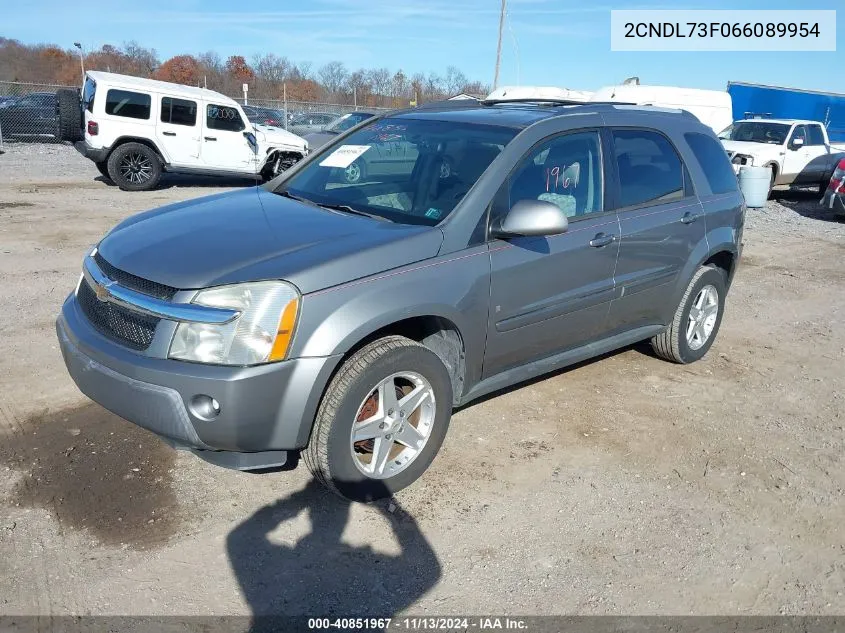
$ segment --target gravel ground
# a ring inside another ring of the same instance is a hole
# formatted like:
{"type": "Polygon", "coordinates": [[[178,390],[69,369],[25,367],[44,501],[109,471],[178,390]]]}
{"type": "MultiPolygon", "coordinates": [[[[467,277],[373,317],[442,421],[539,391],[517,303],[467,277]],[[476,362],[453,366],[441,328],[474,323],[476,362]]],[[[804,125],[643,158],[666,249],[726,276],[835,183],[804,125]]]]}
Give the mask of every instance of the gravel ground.
{"type": "Polygon", "coordinates": [[[844,614],[845,604],[843,357],[845,353],[845,228],[817,205],[817,195],[787,192],[747,216],[744,260],[730,295],[719,338],[704,361],[684,367],[661,362],[640,345],[495,395],[457,412],[443,449],[427,476],[392,501],[366,506],[346,503],[315,488],[305,470],[259,475],[225,471],[178,452],[84,399],[64,370],[52,325],[61,303],[78,279],[82,255],[110,226],[137,211],[243,184],[210,180],[168,179],[161,190],[131,195],[103,182],[94,166],[65,145],[7,145],[0,167],[0,614],[124,614],[373,613],[660,614],[844,614]]]}

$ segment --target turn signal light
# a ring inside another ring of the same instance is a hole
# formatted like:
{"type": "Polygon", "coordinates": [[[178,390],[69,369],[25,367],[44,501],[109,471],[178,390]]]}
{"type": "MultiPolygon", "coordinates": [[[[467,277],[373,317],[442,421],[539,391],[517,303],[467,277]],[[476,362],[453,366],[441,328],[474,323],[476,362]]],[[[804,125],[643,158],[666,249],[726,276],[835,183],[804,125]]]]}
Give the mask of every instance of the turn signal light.
{"type": "Polygon", "coordinates": [[[87,124],[87,133],[92,136],[97,135],[99,130],[98,123],[90,120],[87,124]]]}
{"type": "Polygon", "coordinates": [[[284,360],[286,356],[295,325],[298,307],[298,300],[294,299],[289,302],[285,308],[280,319],[276,337],[268,361],[274,361],[284,360]]]}

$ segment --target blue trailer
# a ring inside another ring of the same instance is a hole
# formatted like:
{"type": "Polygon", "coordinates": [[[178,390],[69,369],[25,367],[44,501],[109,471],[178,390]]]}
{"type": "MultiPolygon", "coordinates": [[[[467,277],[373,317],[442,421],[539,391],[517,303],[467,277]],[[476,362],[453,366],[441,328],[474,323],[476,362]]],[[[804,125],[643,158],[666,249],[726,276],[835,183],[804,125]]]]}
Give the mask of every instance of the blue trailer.
{"type": "Polygon", "coordinates": [[[840,94],[736,82],[729,82],[727,88],[732,100],[733,116],[735,121],[746,118],[761,117],[814,120],[822,122],[826,126],[831,143],[845,142],[845,94],[840,94]]]}

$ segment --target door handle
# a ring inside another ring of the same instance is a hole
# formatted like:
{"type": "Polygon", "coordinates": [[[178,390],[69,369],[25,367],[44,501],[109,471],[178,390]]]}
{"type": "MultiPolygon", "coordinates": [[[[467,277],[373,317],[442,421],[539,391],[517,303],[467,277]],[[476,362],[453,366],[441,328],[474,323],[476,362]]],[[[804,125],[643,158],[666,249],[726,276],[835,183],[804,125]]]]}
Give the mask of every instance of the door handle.
{"type": "Polygon", "coordinates": [[[165,136],[176,136],[176,132],[164,131],[161,133],[165,136]]]}
{"type": "Polygon", "coordinates": [[[590,247],[598,248],[606,246],[610,244],[616,240],[616,236],[611,234],[606,234],[600,231],[589,243],[590,247]]]}
{"type": "Polygon", "coordinates": [[[690,224],[695,222],[700,216],[700,214],[694,214],[690,212],[686,212],[681,218],[681,222],[685,224],[690,224]]]}
{"type": "Polygon", "coordinates": [[[216,137],[205,136],[204,139],[204,140],[209,141],[215,141],[217,140],[216,137]]]}

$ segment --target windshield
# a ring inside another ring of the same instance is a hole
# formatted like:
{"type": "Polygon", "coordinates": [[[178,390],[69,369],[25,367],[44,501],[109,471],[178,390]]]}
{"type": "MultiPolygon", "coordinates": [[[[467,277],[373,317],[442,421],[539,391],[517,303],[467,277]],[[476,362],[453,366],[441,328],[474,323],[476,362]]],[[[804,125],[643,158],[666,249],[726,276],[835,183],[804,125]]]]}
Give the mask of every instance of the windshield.
{"type": "Polygon", "coordinates": [[[374,114],[357,112],[344,115],[329,124],[324,131],[328,132],[337,133],[343,132],[353,127],[363,121],[374,116],[374,114]]]}
{"type": "Polygon", "coordinates": [[[395,222],[433,226],[444,220],[515,134],[516,130],[496,126],[403,118],[388,118],[375,121],[347,137],[341,145],[334,145],[278,188],[275,192],[333,207],[345,206],[395,222]]]}
{"type": "Polygon", "coordinates": [[[790,129],[790,125],[781,123],[773,123],[758,121],[744,121],[734,123],[719,134],[719,139],[749,142],[775,144],[779,145],[784,143],[790,129]]]}

